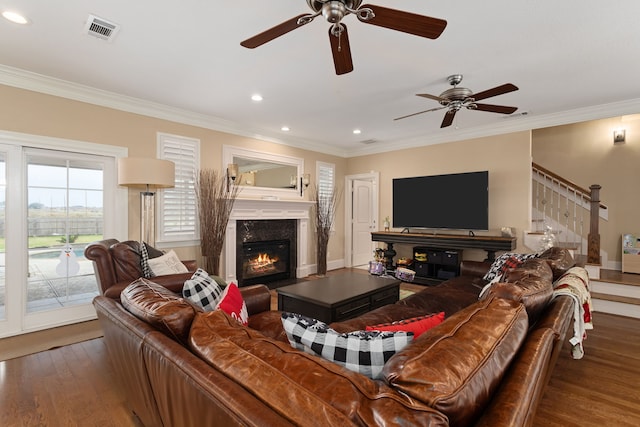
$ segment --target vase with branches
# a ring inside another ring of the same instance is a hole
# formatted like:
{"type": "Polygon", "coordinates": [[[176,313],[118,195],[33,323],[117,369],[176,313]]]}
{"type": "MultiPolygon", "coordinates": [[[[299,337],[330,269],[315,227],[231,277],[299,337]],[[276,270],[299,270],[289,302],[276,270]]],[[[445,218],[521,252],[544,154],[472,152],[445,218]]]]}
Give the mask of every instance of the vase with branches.
{"type": "Polygon", "coordinates": [[[220,260],[228,221],[239,190],[239,186],[228,183],[226,174],[212,169],[201,169],[196,178],[195,189],[198,208],[201,239],[200,243],[202,256],[205,260],[205,269],[209,274],[220,275],[220,260]]]}
{"type": "Polygon", "coordinates": [[[332,227],[334,223],[336,211],[340,198],[341,191],[336,187],[329,190],[313,186],[311,190],[311,197],[315,204],[315,222],[317,241],[316,251],[317,255],[317,275],[325,275],[327,271],[327,250],[332,227]]]}

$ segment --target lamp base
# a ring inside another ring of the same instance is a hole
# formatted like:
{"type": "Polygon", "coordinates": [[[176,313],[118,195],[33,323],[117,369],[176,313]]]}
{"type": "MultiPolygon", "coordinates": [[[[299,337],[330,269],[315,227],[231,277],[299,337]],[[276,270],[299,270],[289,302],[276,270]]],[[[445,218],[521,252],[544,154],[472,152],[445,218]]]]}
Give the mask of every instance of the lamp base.
{"type": "Polygon", "coordinates": [[[155,225],[155,193],[153,192],[145,191],[140,193],[141,210],[140,219],[140,224],[141,242],[145,242],[151,246],[155,246],[155,238],[156,234],[155,225]]]}

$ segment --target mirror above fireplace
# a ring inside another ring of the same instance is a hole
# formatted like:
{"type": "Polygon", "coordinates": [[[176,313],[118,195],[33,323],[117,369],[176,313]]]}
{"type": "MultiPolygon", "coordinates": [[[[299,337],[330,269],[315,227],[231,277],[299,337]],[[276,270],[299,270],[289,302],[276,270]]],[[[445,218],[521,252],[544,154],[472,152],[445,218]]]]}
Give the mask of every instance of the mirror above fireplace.
{"type": "Polygon", "coordinates": [[[278,198],[301,198],[298,187],[300,183],[300,178],[304,172],[304,160],[300,158],[263,152],[239,147],[223,145],[223,170],[230,164],[237,164],[240,178],[237,182],[240,187],[239,197],[259,197],[270,196],[278,198]]]}

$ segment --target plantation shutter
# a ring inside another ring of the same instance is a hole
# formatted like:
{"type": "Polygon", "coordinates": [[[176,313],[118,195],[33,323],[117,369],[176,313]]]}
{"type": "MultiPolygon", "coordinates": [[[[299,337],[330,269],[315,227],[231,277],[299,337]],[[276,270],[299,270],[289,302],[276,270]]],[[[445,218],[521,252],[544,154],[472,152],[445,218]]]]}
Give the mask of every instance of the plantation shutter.
{"type": "Polygon", "coordinates": [[[318,188],[318,193],[320,197],[325,198],[331,197],[335,187],[335,165],[329,163],[319,162],[317,164],[318,188]]]}
{"type": "Polygon", "coordinates": [[[157,218],[158,226],[158,233],[157,240],[161,242],[192,242],[199,239],[199,235],[195,186],[195,178],[200,164],[200,140],[165,134],[158,134],[158,157],[175,163],[175,187],[160,190],[158,200],[159,206],[157,218]]]}

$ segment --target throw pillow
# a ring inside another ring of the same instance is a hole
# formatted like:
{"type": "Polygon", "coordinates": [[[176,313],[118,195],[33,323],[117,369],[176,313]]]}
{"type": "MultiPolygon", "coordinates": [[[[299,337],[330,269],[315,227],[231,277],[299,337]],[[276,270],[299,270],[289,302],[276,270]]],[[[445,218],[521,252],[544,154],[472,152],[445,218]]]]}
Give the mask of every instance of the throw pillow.
{"type": "Polygon", "coordinates": [[[502,268],[506,261],[513,257],[521,262],[523,262],[531,258],[537,257],[539,255],[536,253],[527,254],[511,253],[505,253],[496,258],[492,264],[488,271],[483,278],[485,280],[489,282],[495,279],[498,274],[501,274],[502,268]]]}
{"type": "Polygon", "coordinates": [[[141,266],[144,279],[145,278],[149,278],[153,277],[153,273],[149,265],[149,259],[150,259],[146,243],[144,243],[140,246],[141,254],[141,266]]]}
{"type": "Polygon", "coordinates": [[[213,311],[221,300],[223,292],[222,287],[204,270],[199,267],[190,279],[185,281],[182,292],[183,297],[191,301],[206,311],[213,311]]]}
{"type": "Polygon", "coordinates": [[[220,301],[216,307],[216,309],[220,309],[245,326],[248,324],[248,313],[246,305],[237,285],[232,281],[224,290],[220,298],[220,301]]]}
{"type": "Polygon", "coordinates": [[[302,315],[291,313],[282,313],[282,322],[288,339],[294,348],[302,349],[308,353],[317,355],[334,362],[352,371],[357,372],[373,379],[381,378],[382,370],[385,364],[394,354],[402,349],[413,340],[413,333],[401,331],[394,332],[372,331],[358,331],[340,334],[322,322],[302,315]]]}
{"type": "Polygon", "coordinates": [[[366,326],[366,331],[397,331],[414,332],[414,339],[418,338],[421,334],[438,325],[444,320],[445,315],[444,311],[439,313],[415,317],[390,323],[385,323],[372,326],[366,326]]]}
{"type": "Polygon", "coordinates": [[[187,273],[188,270],[184,264],[180,261],[178,257],[172,249],[169,252],[159,257],[148,260],[149,266],[152,272],[156,276],[166,275],[170,274],[187,273]]]}
{"type": "Polygon", "coordinates": [[[497,274],[495,276],[489,283],[495,283],[503,279],[506,273],[511,270],[516,268],[524,263],[524,261],[520,259],[515,256],[511,255],[503,263],[498,270],[497,274]]]}

